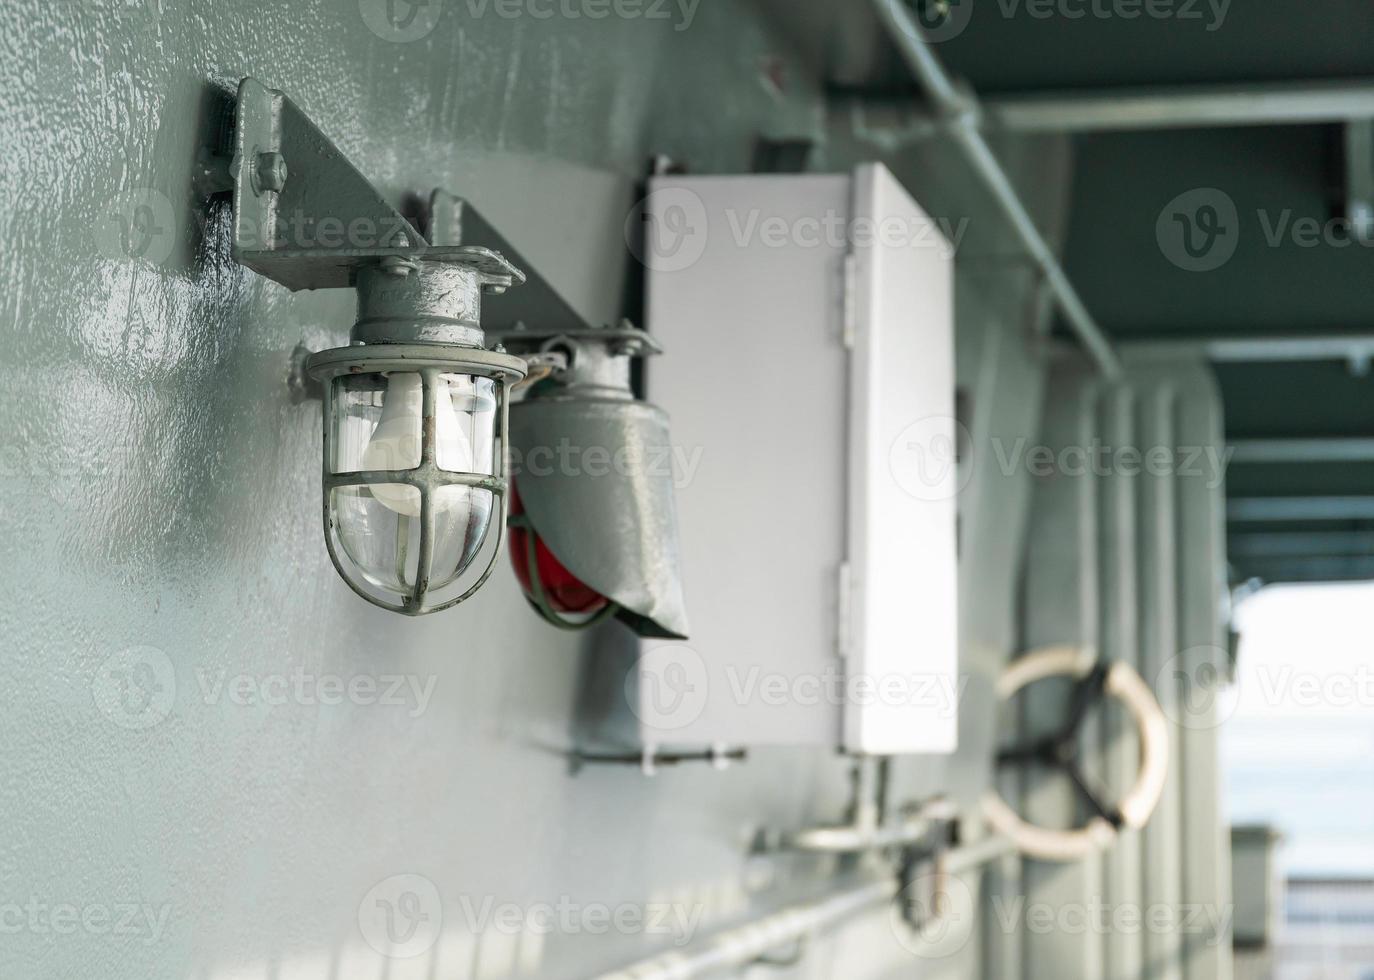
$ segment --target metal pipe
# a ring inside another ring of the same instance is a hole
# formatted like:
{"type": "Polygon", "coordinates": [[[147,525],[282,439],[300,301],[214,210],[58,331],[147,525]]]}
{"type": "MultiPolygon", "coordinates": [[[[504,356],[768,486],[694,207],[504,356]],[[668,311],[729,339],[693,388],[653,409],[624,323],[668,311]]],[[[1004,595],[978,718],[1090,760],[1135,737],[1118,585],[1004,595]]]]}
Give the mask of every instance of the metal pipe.
{"type": "Polygon", "coordinates": [[[1364,333],[1303,336],[1184,336],[1178,339],[1159,337],[1120,340],[1119,345],[1128,352],[1154,356],[1201,355],[1214,362],[1276,362],[1322,360],[1344,360],[1353,363],[1364,362],[1374,358],[1374,334],[1364,333]]]}
{"type": "Polygon", "coordinates": [[[1367,81],[1330,80],[1313,82],[1114,90],[1095,92],[1053,92],[1008,96],[984,101],[984,116],[990,127],[1021,132],[1072,132],[1329,123],[1374,117],[1374,85],[1367,81]]]}
{"type": "Polygon", "coordinates": [[[1104,333],[1084,305],[1053,252],[1020,199],[1009,178],[988,145],[980,129],[981,108],[974,93],[958,89],[925,41],[907,6],[888,0],[873,0],[877,15],[911,72],[926,93],[941,119],[948,123],[948,133],[964,153],[997,202],[1026,251],[1041,270],[1065,318],[1103,374],[1113,379],[1121,374],[1120,362],[1104,333]]]}
{"type": "Polygon", "coordinates": [[[854,915],[890,902],[897,894],[897,880],[895,876],[860,884],[838,891],[823,899],[791,906],[739,927],[712,936],[696,948],[665,954],[615,972],[602,975],[596,980],[688,980],[715,972],[745,967],[774,951],[830,928],[854,915]]]}
{"type": "MultiPolygon", "coordinates": [[[[655,957],[613,972],[599,975],[595,980],[690,980],[717,972],[744,968],[791,944],[802,943],[856,915],[883,907],[897,897],[899,889],[896,874],[849,885],[817,900],[793,905],[735,928],[717,934],[692,947],[655,957]]],[[[948,852],[943,858],[945,872],[956,875],[1011,853],[1014,847],[1003,837],[990,837],[974,844],[948,852]]]]}
{"type": "Polygon", "coordinates": [[[875,827],[862,825],[819,827],[796,831],[783,836],[780,845],[782,849],[819,853],[852,854],[917,843],[927,836],[934,827],[932,819],[926,816],[918,815],[889,824],[875,827]]]}
{"type": "MultiPolygon", "coordinates": [[[[1191,86],[1027,93],[992,96],[981,100],[981,123],[986,129],[1022,133],[1069,133],[1348,123],[1367,123],[1374,115],[1374,84],[1364,80],[1335,79],[1305,82],[1253,83],[1241,85],[1191,86]]],[[[933,138],[946,128],[937,116],[892,106],[896,119],[881,129],[896,144],[933,138]]],[[[884,111],[884,102],[855,102],[855,108],[867,114],[884,111]]],[[[879,139],[878,128],[869,135],[879,139]]]]}
{"type": "Polygon", "coordinates": [[[1014,855],[1018,853],[1014,844],[1009,838],[999,835],[991,835],[979,841],[950,850],[944,856],[943,870],[949,874],[959,874],[979,867],[990,862],[1014,855]]]}
{"type": "Polygon", "coordinates": [[[815,853],[854,854],[919,843],[927,837],[940,822],[953,820],[957,815],[957,806],[943,798],[937,798],[911,813],[888,822],[881,823],[860,819],[849,825],[837,825],[807,828],[782,835],[779,843],[780,849],[805,851],[815,853]]]}

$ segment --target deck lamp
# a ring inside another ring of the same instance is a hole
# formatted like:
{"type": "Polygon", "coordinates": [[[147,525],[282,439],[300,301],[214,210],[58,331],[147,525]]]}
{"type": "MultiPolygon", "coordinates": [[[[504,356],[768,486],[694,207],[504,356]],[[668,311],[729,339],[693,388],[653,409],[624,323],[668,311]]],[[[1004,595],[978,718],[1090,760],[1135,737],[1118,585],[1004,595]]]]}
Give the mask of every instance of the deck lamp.
{"type": "Polygon", "coordinates": [[[451,297],[482,273],[468,263],[423,262],[400,283],[379,284],[373,278],[392,274],[366,271],[358,277],[361,306],[384,295],[396,318],[360,319],[353,329],[353,345],[311,354],[304,369],[323,385],[323,502],[326,543],[335,568],[355,592],[381,607],[413,616],[438,611],[463,601],[481,587],[494,568],[507,507],[506,455],[509,387],[526,373],[523,360],[481,347],[481,332],[474,326],[425,323],[436,311],[415,300],[441,282],[439,294],[451,297]],[[472,584],[460,585],[489,536],[498,539],[480,576],[472,584]],[[395,339],[364,341],[378,325],[395,339]],[[427,339],[404,340],[406,334],[424,332],[427,339]]]}
{"type": "Polygon", "coordinates": [[[508,395],[528,371],[525,360],[487,346],[481,323],[483,299],[524,281],[524,274],[497,251],[477,245],[433,244],[386,201],[288,97],[249,78],[239,86],[232,160],[207,156],[197,177],[204,191],[233,191],[232,254],[237,262],[292,289],[353,288],[359,309],[348,346],[311,353],[299,366],[301,375],[318,383],[323,405],[323,521],[328,552],[339,573],[356,594],[385,609],[416,616],[450,608],[474,594],[489,577],[497,561],[507,509],[508,395]]]}

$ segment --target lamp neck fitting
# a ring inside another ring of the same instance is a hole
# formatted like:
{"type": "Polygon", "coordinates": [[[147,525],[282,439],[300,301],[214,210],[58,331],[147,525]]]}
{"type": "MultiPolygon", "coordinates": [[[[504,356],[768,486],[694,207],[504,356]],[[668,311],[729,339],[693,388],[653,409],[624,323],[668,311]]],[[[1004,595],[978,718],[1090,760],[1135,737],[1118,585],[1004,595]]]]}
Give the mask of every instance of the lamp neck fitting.
{"type": "Polygon", "coordinates": [[[433,343],[482,348],[485,338],[480,325],[483,273],[473,265],[388,255],[377,263],[360,267],[356,274],[358,317],[352,331],[352,343],[357,344],[433,343]]]}
{"type": "Polygon", "coordinates": [[[533,391],[531,397],[568,397],[630,400],[634,398],[631,388],[631,355],[617,352],[609,344],[578,339],[554,338],[543,345],[541,352],[561,354],[566,358],[566,367],[554,371],[549,379],[533,391]]]}
{"type": "Polygon", "coordinates": [[[533,330],[522,326],[494,334],[512,352],[527,355],[550,355],[555,365],[546,378],[533,386],[526,399],[568,398],[625,401],[635,400],[631,379],[632,359],[658,353],[661,349],[648,334],[625,322],[620,327],[580,328],[559,332],[533,330]]]}

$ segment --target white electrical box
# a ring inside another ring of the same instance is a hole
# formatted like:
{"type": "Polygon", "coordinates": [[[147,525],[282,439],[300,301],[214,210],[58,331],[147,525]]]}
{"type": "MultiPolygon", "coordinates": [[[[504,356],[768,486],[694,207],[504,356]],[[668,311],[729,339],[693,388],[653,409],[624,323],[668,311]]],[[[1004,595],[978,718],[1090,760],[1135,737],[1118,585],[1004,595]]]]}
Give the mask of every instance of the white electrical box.
{"type": "Polygon", "coordinates": [[[655,747],[822,745],[871,754],[951,753],[957,733],[956,440],[951,244],[884,167],[868,164],[851,176],[661,177],[652,181],[646,204],[647,327],[666,350],[648,365],[646,395],[670,414],[690,640],[683,643],[646,642],[629,690],[642,744],[655,747]]]}

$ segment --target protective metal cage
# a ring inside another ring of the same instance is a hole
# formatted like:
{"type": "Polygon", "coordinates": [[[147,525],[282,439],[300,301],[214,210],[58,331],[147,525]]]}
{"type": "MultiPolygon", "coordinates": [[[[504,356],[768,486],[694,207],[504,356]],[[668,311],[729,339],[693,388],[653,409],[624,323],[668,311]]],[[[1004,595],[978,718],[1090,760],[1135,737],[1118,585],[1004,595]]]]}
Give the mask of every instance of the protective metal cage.
{"type": "Polygon", "coordinates": [[[308,373],[322,384],[324,397],[322,472],[323,523],[328,552],[336,570],[354,592],[379,607],[414,617],[450,608],[472,596],[491,575],[500,552],[500,540],[507,521],[508,487],[506,453],[509,437],[509,390],[527,373],[524,360],[501,352],[433,344],[379,344],[330,349],[312,355],[305,366],[308,373]],[[367,374],[383,375],[392,372],[417,373],[423,383],[419,464],[413,468],[335,472],[334,420],[340,380],[367,374]],[[341,554],[336,490],[383,485],[410,487],[419,493],[419,535],[413,584],[398,602],[341,554]],[[490,473],[441,470],[436,459],[436,393],[443,375],[457,374],[492,380],[495,403],[490,473]],[[470,558],[463,562],[447,586],[455,586],[478,564],[477,559],[494,532],[496,539],[479,577],[455,596],[435,600],[431,593],[436,531],[436,495],[445,487],[468,487],[492,494],[493,511],[470,558]]]}

